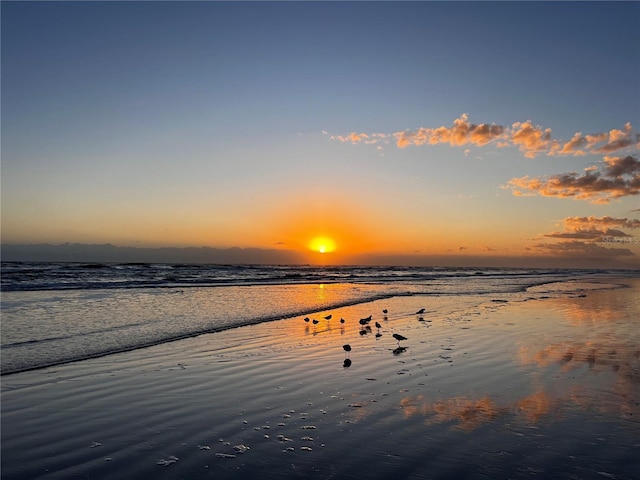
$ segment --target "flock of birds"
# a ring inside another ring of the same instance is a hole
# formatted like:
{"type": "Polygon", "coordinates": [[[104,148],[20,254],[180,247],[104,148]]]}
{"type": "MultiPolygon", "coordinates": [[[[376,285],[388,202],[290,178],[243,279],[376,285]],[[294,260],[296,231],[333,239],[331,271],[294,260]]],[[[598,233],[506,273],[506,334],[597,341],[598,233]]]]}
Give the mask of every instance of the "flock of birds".
{"type": "MultiPolygon", "coordinates": [[[[361,327],[360,334],[363,335],[371,331],[370,321],[371,322],[374,315],[369,315],[368,317],[362,318],[358,321],[361,327]]],[[[403,352],[408,348],[400,345],[401,341],[407,340],[407,337],[397,333],[393,333],[392,336],[397,342],[398,346],[392,351],[396,355],[403,352]]],[[[343,349],[345,353],[345,357],[343,365],[345,367],[351,366],[352,362],[349,355],[352,350],[351,344],[344,344],[343,349]]],[[[376,320],[374,324],[377,330],[376,337],[380,337],[381,335],[380,330],[383,326],[376,320]]],[[[305,316],[304,321],[308,323],[310,322],[315,325],[321,322],[316,319],[311,319],[305,316]]],[[[423,308],[414,313],[417,315],[421,315],[425,313],[425,309],[423,308]]],[[[332,319],[332,313],[323,318],[328,321],[332,319]]],[[[385,320],[388,309],[383,309],[382,312],[385,316],[385,320]]],[[[344,318],[340,318],[340,323],[344,325],[345,321],[344,318]]]]}

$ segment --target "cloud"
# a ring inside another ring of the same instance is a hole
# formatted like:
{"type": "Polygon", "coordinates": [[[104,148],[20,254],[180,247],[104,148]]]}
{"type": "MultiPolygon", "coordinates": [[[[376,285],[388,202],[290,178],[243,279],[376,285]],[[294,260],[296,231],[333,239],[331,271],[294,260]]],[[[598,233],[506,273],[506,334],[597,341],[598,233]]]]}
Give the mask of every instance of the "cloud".
{"type": "Polygon", "coordinates": [[[610,154],[620,150],[635,146],[637,148],[640,141],[640,134],[635,133],[631,123],[627,122],[622,130],[618,129],[613,129],[608,132],[596,133],[583,136],[581,132],[575,133],[571,140],[564,144],[560,150],[551,150],[550,154],[572,155],[576,156],[583,155],[587,153],[600,154],[610,154]],[[605,145],[596,146],[606,141],[605,145]]]}
{"type": "Polygon", "coordinates": [[[599,132],[585,135],[581,132],[575,133],[570,140],[564,141],[553,138],[551,129],[536,125],[530,120],[515,122],[510,126],[485,123],[479,124],[470,123],[468,114],[464,113],[454,120],[452,126],[426,127],[389,133],[376,133],[370,134],[352,132],[346,135],[330,135],[331,140],[352,143],[376,143],[393,138],[398,148],[402,149],[412,146],[434,145],[445,144],[458,147],[473,145],[482,146],[493,143],[499,148],[515,146],[528,158],[534,158],[539,155],[561,155],[580,156],[588,154],[609,154],[632,147],[640,148],[640,134],[636,133],[630,122],[626,123],[622,129],[613,129],[607,132],[599,132]]]}
{"type": "Polygon", "coordinates": [[[640,135],[634,133],[633,128],[629,122],[625,124],[625,125],[623,130],[614,129],[609,132],[607,144],[593,150],[594,153],[601,153],[608,154],[631,146],[635,144],[637,147],[640,140],[640,135]]]}
{"type": "Polygon", "coordinates": [[[575,156],[584,155],[587,153],[582,149],[587,148],[588,142],[587,138],[583,136],[581,132],[576,132],[571,140],[564,144],[560,150],[559,154],[568,155],[573,155],[575,156]]]}
{"type": "Polygon", "coordinates": [[[523,123],[517,122],[512,125],[511,142],[519,148],[526,158],[534,158],[538,153],[547,152],[552,150],[557,151],[559,148],[559,144],[551,138],[551,128],[544,129],[539,126],[534,126],[530,120],[523,123]]]}
{"type": "Polygon", "coordinates": [[[361,133],[359,134],[355,132],[352,132],[347,135],[343,136],[339,135],[332,135],[330,138],[333,140],[337,140],[341,142],[350,142],[353,144],[359,143],[370,137],[365,133],[361,133]]]}
{"type": "Polygon", "coordinates": [[[606,216],[600,217],[591,216],[587,217],[567,217],[563,220],[564,232],[554,232],[543,235],[543,237],[563,240],[556,243],[540,243],[532,246],[531,249],[551,256],[601,258],[610,258],[636,256],[633,252],[626,248],[608,248],[598,243],[613,244],[633,244],[635,239],[621,229],[633,229],[640,228],[640,220],[606,216]]]}
{"type": "Polygon", "coordinates": [[[630,229],[640,228],[640,220],[636,219],[618,218],[614,218],[609,216],[599,217],[590,216],[588,217],[568,217],[563,220],[565,229],[573,231],[576,231],[584,229],[603,228],[616,227],[630,229]]]}
{"type": "Polygon", "coordinates": [[[632,251],[626,248],[608,248],[592,243],[575,240],[555,243],[544,243],[533,245],[532,249],[540,251],[546,254],[576,257],[600,258],[611,257],[632,256],[636,255],[632,251]]]}
{"type": "Polygon", "coordinates": [[[392,136],[396,138],[396,144],[398,148],[404,148],[410,145],[414,145],[418,146],[426,144],[433,145],[447,143],[452,146],[459,146],[472,145],[483,146],[496,140],[503,137],[505,131],[505,127],[493,124],[471,124],[468,120],[468,114],[465,113],[453,121],[453,126],[449,127],[442,126],[435,128],[422,127],[413,132],[409,131],[396,132],[392,136]]]}
{"type": "Polygon", "coordinates": [[[631,237],[631,236],[619,230],[611,229],[607,229],[603,231],[595,229],[589,230],[579,230],[572,232],[554,232],[550,234],[545,234],[544,237],[567,239],[601,240],[605,237],[631,237]]]}
{"type": "Polygon", "coordinates": [[[536,195],[549,197],[572,198],[579,200],[586,200],[596,203],[608,203],[611,199],[640,194],[640,162],[637,158],[630,156],[624,157],[605,157],[603,168],[588,167],[583,174],[573,172],[546,177],[532,178],[528,176],[511,179],[505,187],[512,190],[513,194],[517,196],[532,196],[536,195]]]}
{"type": "Polygon", "coordinates": [[[640,162],[635,158],[631,156],[621,157],[613,157],[605,156],[604,160],[606,164],[605,175],[611,177],[620,177],[624,175],[635,175],[640,174],[640,162]]]}

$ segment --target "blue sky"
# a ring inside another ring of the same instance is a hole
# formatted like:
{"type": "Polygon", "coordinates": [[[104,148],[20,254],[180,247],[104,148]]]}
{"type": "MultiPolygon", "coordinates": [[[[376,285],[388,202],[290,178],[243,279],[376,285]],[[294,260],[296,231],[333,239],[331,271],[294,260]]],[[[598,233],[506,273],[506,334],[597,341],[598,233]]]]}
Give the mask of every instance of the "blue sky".
{"type": "MultiPolygon", "coordinates": [[[[587,167],[606,169],[599,147],[610,145],[618,129],[632,144],[606,154],[638,160],[636,129],[640,123],[640,5],[636,2],[115,2],[2,2],[2,243],[108,242],[119,245],[302,248],[313,235],[331,235],[345,252],[379,254],[557,255],[544,235],[561,232],[566,218],[612,218],[627,236],[605,246],[596,236],[579,245],[555,237],[563,255],[595,254],[633,263],[638,253],[636,225],[626,221],[638,217],[638,196],[631,187],[623,196],[575,198],[540,194],[540,190],[515,189],[512,178],[542,178],[574,172],[580,179],[587,167]],[[549,129],[559,148],[576,135],[610,134],[583,155],[554,153],[549,145],[534,153],[508,141],[527,120],[537,132],[549,129]],[[435,141],[432,130],[451,126],[463,117],[469,126],[482,124],[502,126],[509,132],[486,143],[435,141]],[[430,129],[427,143],[398,147],[398,132],[430,129]],[[342,141],[352,132],[369,134],[368,141],[342,141]],[[612,246],[630,251],[626,256],[601,250],[612,246]]],[[[623,178],[631,183],[639,171],[632,159],[623,178]]],[[[602,223],[585,221],[578,230],[593,230],[602,223]]]]}

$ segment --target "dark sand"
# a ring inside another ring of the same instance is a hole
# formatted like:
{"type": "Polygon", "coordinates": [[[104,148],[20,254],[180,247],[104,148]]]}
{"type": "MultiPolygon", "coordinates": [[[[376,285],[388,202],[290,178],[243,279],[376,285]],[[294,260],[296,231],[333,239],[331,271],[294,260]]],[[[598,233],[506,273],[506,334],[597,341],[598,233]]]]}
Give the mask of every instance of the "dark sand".
{"type": "Polygon", "coordinates": [[[419,478],[494,479],[511,478],[640,479],[640,281],[636,279],[606,280],[632,286],[545,298],[544,287],[525,294],[476,297],[401,297],[316,313],[317,326],[299,317],[226,331],[125,353],[2,377],[2,478],[6,479],[291,478],[419,478]],[[361,336],[358,319],[372,315],[371,331],[361,336]],[[391,337],[394,332],[408,337],[399,343],[391,337]],[[346,356],[352,361],[350,368],[342,366],[346,356]],[[353,349],[347,354],[342,347],[347,342],[353,349]],[[377,338],[376,320],[382,325],[377,338]],[[422,317],[413,313],[425,307],[422,317]]]}

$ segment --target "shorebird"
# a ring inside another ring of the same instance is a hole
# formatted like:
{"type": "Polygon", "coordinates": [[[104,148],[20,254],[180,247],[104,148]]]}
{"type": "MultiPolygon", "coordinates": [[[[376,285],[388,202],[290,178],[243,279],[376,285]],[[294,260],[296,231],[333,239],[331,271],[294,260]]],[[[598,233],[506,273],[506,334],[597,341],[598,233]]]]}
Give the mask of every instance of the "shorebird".
{"type": "Polygon", "coordinates": [[[372,319],[372,315],[369,316],[365,318],[360,319],[360,324],[364,325],[369,323],[372,319]]]}
{"type": "Polygon", "coordinates": [[[310,320],[307,316],[306,318],[305,316],[304,321],[308,323],[310,320]]]}
{"type": "Polygon", "coordinates": [[[378,322],[376,320],[375,325],[377,329],[379,329],[383,326],[378,322]]]}
{"type": "Polygon", "coordinates": [[[345,355],[344,366],[347,367],[351,365],[351,361],[349,358],[349,353],[351,350],[351,346],[348,344],[344,344],[343,347],[344,352],[345,350],[345,355]]]}
{"type": "Polygon", "coordinates": [[[419,315],[425,313],[425,309],[423,308],[421,309],[415,313],[417,314],[415,315],[419,315]]]}
{"type": "Polygon", "coordinates": [[[346,323],[345,322],[345,321],[342,317],[340,320],[341,325],[342,324],[346,323]]]}
{"type": "Polygon", "coordinates": [[[324,319],[329,320],[333,317],[332,316],[331,314],[326,316],[325,315],[324,319]]]}
{"type": "Polygon", "coordinates": [[[386,313],[387,315],[388,311],[387,309],[383,309],[382,311],[385,315],[386,313]]]}
{"type": "Polygon", "coordinates": [[[405,337],[399,334],[395,333],[392,334],[392,336],[398,341],[398,345],[400,341],[407,340],[407,337],[405,337]]]}
{"type": "Polygon", "coordinates": [[[316,319],[313,319],[312,322],[313,324],[317,324],[320,322],[316,319]]]}

